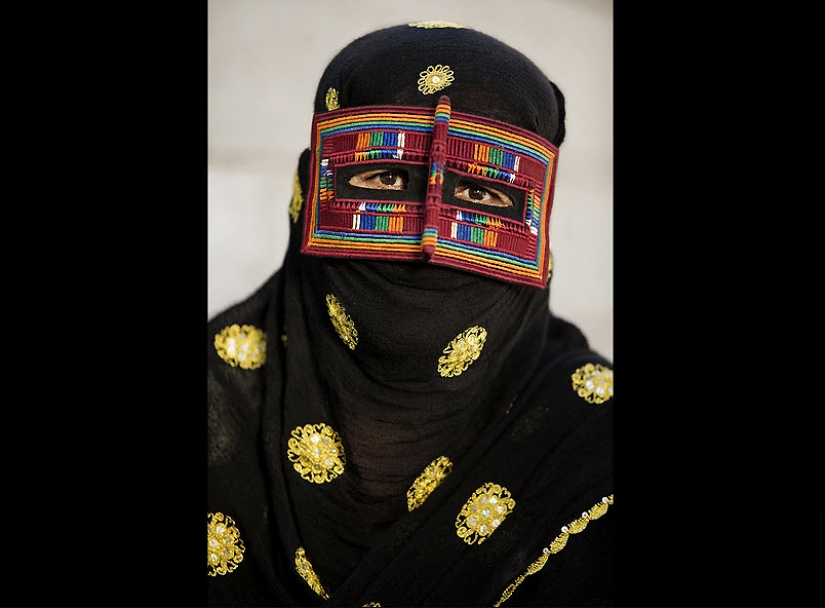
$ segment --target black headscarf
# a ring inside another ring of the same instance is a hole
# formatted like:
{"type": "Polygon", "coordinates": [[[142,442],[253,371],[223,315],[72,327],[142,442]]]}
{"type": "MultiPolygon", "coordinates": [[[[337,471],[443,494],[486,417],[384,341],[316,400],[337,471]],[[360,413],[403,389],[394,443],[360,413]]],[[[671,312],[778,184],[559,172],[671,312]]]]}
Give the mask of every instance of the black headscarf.
{"type": "Polygon", "coordinates": [[[469,28],[441,27],[419,27],[403,25],[384,29],[363,36],[349,44],[332,59],[320,80],[314,103],[314,112],[319,113],[327,110],[327,93],[331,87],[337,91],[338,105],[342,108],[375,105],[418,106],[435,108],[439,93],[424,95],[416,86],[420,73],[430,66],[448,65],[455,77],[441,92],[449,95],[454,110],[478,115],[508,123],[538,134],[558,147],[565,138],[565,109],[563,94],[534,63],[521,53],[491,36],[469,28]]]}
{"type": "MultiPolygon", "coordinates": [[[[479,485],[478,467],[511,489],[535,479],[533,491],[542,496],[542,478],[589,487],[591,480],[552,470],[511,470],[520,461],[540,465],[549,446],[599,479],[599,490],[587,492],[586,503],[608,495],[609,464],[602,445],[597,460],[570,453],[564,435],[585,413],[571,413],[561,399],[553,410],[546,405],[551,385],[560,381],[548,371],[563,365],[569,385],[569,366],[608,362],[590,352],[581,331],[549,313],[548,290],[425,263],[330,258],[299,253],[305,208],[294,206],[288,250],[282,268],[255,295],[210,321],[210,513],[232,514],[245,544],[242,563],[210,584],[214,603],[316,604],[324,597],[346,606],[371,601],[457,605],[494,602],[540,552],[546,534],[535,537],[532,560],[505,547],[530,527],[529,519],[495,530],[483,552],[455,565],[453,574],[482,572],[500,558],[502,568],[483,585],[473,576],[449,583],[454,592],[443,594],[430,571],[431,584],[414,583],[441,554],[465,548],[454,536],[420,538],[424,524],[455,519],[458,509],[446,507],[448,500],[464,502],[479,485]],[[244,368],[216,337],[234,324],[258,329],[267,341],[261,367],[244,368]],[[411,512],[407,492],[427,465],[445,456],[452,464],[438,501],[435,492],[411,512]],[[484,340],[475,358],[456,374],[441,374],[439,360],[467,332],[484,340]],[[296,447],[316,432],[330,457],[314,481],[296,447]],[[525,441],[547,426],[547,434],[537,446],[525,441]],[[420,574],[404,571],[414,563],[420,574]]],[[[400,25],[356,39],[334,58],[321,78],[315,100],[316,114],[335,108],[382,105],[435,107],[439,96],[423,94],[417,85],[421,71],[432,65],[448,65],[455,77],[447,89],[453,109],[526,128],[558,146],[564,138],[564,99],[557,87],[524,56],[493,38],[467,28],[400,25]]],[[[299,160],[297,204],[309,190],[307,150],[299,160]]],[[[572,499],[579,491],[560,491],[555,508],[583,509],[572,499]]],[[[517,500],[522,516],[541,508],[541,500],[531,501],[523,490],[517,500]]],[[[593,598],[601,598],[604,586],[594,585],[593,598]]],[[[594,435],[605,441],[603,425],[594,435]]]]}

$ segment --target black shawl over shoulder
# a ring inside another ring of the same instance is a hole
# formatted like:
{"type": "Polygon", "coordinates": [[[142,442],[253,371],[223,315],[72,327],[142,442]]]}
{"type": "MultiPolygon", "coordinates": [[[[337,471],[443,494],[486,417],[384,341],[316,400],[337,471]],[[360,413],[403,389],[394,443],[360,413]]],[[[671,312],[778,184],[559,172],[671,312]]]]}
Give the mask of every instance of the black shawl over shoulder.
{"type": "MultiPolygon", "coordinates": [[[[363,261],[307,256],[299,252],[304,207],[291,221],[290,242],[283,266],[256,293],[210,320],[207,331],[209,464],[208,489],[208,595],[210,605],[327,606],[374,606],[611,605],[612,599],[613,522],[612,435],[612,364],[590,349],[580,330],[548,311],[548,291],[419,262],[363,261]],[[460,375],[445,377],[435,370],[447,344],[468,327],[485,327],[487,339],[478,357],[460,375]],[[315,477],[297,454],[317,431],[331,457],[315,477]],[[440,461],[450,465],[419,501],[410,504],[408,492],[420,474],[440,461]],[[357,346],[343,339],[342,322],[357,330],[357,346]],[[473,534],[486,521],[485,534],[473,534]]],[[[404,26],[378,31],[353,42],[334,59],[320,81],[315,111],[324,112],[326,91],[336,88],[340,107],[374,104],[434,106],[434,99],[416,93],[417,74],[429,65],[449,63],[457,76],[449,91],[454,108],[530,129],[558,146],[564,137],[564,100],[557,88],[523,56],[494,39],[465,28],[404,26]]],[[[295,202],[308,190],[308,151],[299,160],[295,202]]]]}

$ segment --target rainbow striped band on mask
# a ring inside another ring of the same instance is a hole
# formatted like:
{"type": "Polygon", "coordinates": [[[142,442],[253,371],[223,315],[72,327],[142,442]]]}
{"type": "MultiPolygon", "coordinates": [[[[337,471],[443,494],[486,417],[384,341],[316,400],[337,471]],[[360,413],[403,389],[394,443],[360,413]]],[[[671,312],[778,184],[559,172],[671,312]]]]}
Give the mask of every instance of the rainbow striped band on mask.
{"type": "Polygon", "coordinates": [[[451,110],[449,99],[445,94],[434,109],[392,106],[370,106],[335,110],[313,116],[308,190],[301,251],[306,254],[346,258],[415,261],[452,267],[514,283],[545,287],[549,271],[549,219],[552,206],[558,149],[548,141],[531,132],[506,123],[451,110]],[[337,186],[339,170],[366,169],[387,166],[427,172],[426,196],[415,196],[403,190],[377,196],[374,191],[358,189],[357,196],[337,186]],[[444,186],[445,174],[516,193],[517,205],[509,215],[495,207],[483,208],[457,200],[444,186]]]}

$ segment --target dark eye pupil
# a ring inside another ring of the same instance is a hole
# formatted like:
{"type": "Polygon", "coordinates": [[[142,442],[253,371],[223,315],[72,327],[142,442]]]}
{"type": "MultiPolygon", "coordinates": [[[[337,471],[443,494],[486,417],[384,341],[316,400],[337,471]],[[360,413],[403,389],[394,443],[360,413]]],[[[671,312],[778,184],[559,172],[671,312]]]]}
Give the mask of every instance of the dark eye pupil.
{"type": "Polygon", "coordinates": [[[468,194],[471,199],[478,200],[482,200],[487,193],[486,190],[479,188],[470,188],[468,194]]]}
{"type": "Polygon", "coordinates": [[[394,185],[396,181],[397,177],[397,173],[390,171],[383,173],[378,177],[383,185],[394,185]]]}

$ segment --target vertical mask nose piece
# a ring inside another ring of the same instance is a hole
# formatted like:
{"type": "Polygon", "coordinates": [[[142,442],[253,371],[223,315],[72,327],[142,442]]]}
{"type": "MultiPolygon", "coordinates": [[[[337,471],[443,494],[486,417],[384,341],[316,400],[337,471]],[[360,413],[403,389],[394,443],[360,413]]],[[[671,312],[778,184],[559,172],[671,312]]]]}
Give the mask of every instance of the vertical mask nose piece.
{"type": "Polygon", "coordinates": [[[433,134],[429,158],[430,160],[428,184],[424,212],[424,227],[421,241],[424,258],[429,261],[434,252],[438,237],[438,220],[442,197],[442,191],[444,176],[444,168],[447,144],[447,135],[449,127],[451,109],[450,98],[446,95],[442,95],[439,99],[435,112],[433,134]]]}

